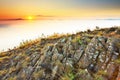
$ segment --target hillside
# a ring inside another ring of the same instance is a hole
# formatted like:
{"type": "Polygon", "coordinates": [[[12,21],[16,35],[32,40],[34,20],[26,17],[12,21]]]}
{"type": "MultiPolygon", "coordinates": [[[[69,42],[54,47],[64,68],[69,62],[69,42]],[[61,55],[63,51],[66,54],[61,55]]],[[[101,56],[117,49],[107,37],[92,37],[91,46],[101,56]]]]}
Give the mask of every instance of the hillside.
{"type": "Polygon", "coordinates": [[[105,28],[101,29],[98,28],[93,31],[88,30],[84,32],[79,32],[75,34],[58,35],[54,35],[47,38],[43,38],[31,41],[27,41],[22,43],[20,46],[8,51],[0,53],[0,80],[120,80],[120,27],[113,27],[109,28],[105,28]]]}

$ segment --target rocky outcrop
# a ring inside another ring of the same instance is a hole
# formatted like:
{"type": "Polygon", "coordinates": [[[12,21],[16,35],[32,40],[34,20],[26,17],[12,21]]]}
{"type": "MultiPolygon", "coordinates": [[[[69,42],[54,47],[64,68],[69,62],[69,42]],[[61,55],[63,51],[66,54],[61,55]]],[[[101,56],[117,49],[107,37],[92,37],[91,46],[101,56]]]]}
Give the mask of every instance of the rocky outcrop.
{"type": "Polygon", "coordinates": [[[32,43],[28,43],[9,51],[0,53],[0,80],[120,80],[120,41],[119,28],[117,27],[109,28],[91,31],[81,32],[76,34],[65,36],[57,37],[53,39],[49,38],[47,38],[41,39],[32,43]]]}

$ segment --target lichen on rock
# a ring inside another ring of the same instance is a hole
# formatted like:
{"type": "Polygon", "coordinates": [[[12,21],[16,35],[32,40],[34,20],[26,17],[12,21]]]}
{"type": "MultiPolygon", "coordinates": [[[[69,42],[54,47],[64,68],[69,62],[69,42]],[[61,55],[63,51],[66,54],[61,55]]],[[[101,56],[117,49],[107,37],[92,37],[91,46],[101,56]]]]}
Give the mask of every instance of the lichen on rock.
{"type": "Polygon", "coordinates": [[[4,52],[0,53],[0,80],[119,80],[120,78],[120,33],[119,35],[120,28],[118,27],[111,27],[113,28],[108,28],[98,29],[91,31],[89,30],[84,32],[80,32],[75,34],[71,34],[53,37],[44,38],[36,40],[37,41],[28,42],[17,48],[4,52]]]}

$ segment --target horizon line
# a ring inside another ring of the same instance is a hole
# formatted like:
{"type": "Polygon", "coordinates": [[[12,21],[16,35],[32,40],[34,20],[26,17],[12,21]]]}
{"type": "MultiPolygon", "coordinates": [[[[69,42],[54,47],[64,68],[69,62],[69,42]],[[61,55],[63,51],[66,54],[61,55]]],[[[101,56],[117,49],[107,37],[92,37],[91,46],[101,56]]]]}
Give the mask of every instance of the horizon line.
{"type": "MultiPolygon", "coordinates": [[[[6,19],[0,19],[0,21],[12,21],[23,20],[27,20],[29,19],[19,18],[10,18],[6,19]]],[[[120,20],[120,18],[99,18],[93,19],[91,18],[90,20],[120,20]]],[[[32,19],[35,20],[41,20],[41,19],[32,19]]],[[[83,20],[87,20],[89,19],[81,19],[83,20]]],[[[45,19],[42,19],[42,21],[43,20],[45,19]]],[[[46,15],[46,17],[47,17],[47,16],[46,15]]],[[[77,19],[77,18],[76,17],[76,19],[77,19]]]]}

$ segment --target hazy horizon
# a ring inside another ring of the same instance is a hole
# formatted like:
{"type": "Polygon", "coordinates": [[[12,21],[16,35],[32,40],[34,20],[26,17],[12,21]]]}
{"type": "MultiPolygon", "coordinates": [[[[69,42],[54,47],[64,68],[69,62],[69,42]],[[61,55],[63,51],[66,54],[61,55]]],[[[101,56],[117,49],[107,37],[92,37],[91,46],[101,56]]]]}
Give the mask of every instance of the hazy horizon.
{"type": "Polygon", "coordinates": [[[64,34],[69,33],[75,33],[79,31],[84,31],[88,29],[91,29],[92,30],[96,28],[96,26],[100,26],[98,27],[102,28],[116,26],[120,26],[120,20],[81,20],[77,19],[72,20],[68,19],[69,20],[40,20],[26,21],[28,20],[22,21],[3,21],[0,25],[0,51],[4,50],[2,49],[7,50],[9,48],[14,48],[14,47],[19,45],[24,39],[24,41],[27,40],[31,40],[29,39],[33,40],[39,37],[41,37],[42,34],[47,35],[51,35],[55,33],[61,33],[59,34],[64,33],[64,34]]]}

